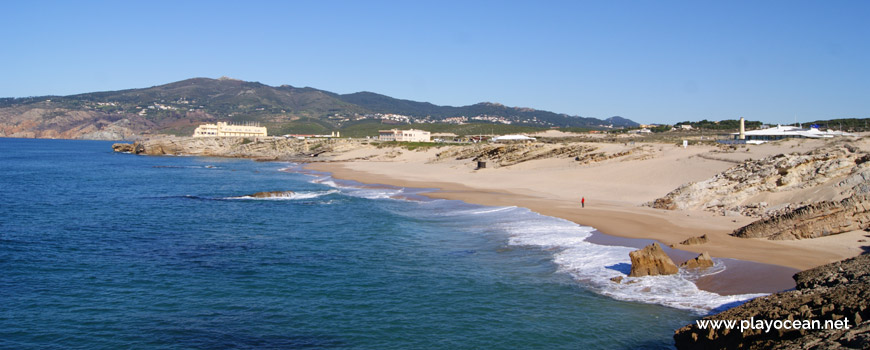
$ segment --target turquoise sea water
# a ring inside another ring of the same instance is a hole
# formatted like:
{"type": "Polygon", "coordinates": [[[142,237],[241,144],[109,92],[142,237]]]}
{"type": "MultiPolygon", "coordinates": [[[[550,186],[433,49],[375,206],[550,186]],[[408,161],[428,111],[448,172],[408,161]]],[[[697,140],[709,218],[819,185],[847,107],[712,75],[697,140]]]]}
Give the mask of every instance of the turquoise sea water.
{"type": "Polygon", "coordinates": [[[291,164],[197,157],[149,157],[111,153],[111,142],[13,139],[0,139],[0,181],[3,197],[0,207],[0,348],[11,349],[219,349],[223,348],[470,349],[596,349],[671,348],[673,330],[693,321],[702,311],[730,301],[689,289],[674,280],[659,280],[675,289],[658,291],[655,283],[636,289],[611,289],[592,273],[622,274],[628,252],[581,242],[591,229],[513,207],[495,208],[418,197],[413,189],[367,187],[291,171],[299,168],[291,164]],[[291,189],[295,196],[270,200],[243,198],[248,193],[291,189]]]}

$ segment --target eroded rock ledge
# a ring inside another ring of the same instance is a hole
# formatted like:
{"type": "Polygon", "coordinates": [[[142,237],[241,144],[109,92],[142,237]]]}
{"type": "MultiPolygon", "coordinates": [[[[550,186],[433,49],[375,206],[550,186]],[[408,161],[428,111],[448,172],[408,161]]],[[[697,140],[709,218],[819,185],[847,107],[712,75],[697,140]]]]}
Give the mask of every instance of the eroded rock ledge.
{"type": "MultiPolygon", "coordinates": [[[[733,214],[760,217],[770,216],[770,212],[781,208],[768,208],[768,202],[751,202],[751,198],[762,193],[773,193],[804,189],[818,186],[831,181],[848,177],[844,182],[855,185],[851,187],[843,183],[837,185],[843,198],[861,191],[861,182],[870,176],[867,165],[870,155],[848,144],[817,149],[803,154],[782,154],[757,160],[751,160],[720,173],[706,180],[684,185],[646,205],[655,208],[673,210],[683,210],[687,209],[711,211],[723,215],[733,214]]],[[[866,182],[862,185],[867,188],[866,182]]]]}
{"type": "Polygon", "coordinates": [[[253,139],[226,137],[201,138],[181,137],[171,137],[147,140],[130,144],[122,143],[113,145],[113,149],[117,152],[128,152],[136,154],[155,155],[187,155],[231,157],[275,160],[296,159],[303,157],[315,157],[325,153],[338,153],[361,147],[358,141],[343,139],[313,139],[309,140],[285,139],[251,140],[253,139]]]}
{"type": "Polygon", "coordinates": [[[700,329],[696,323],[684,327],[676,331],[674,337],[677,349],[833,349],[867,349],[870,345],[870,273],[870,255],[863,255],[808,270],[793,275],[798,289],[754,299],[744,304],[715,315],[704,317],[704,320],[810,320],[820,320],[823,325],[826,320],[841,320],[848,319],[849,329],[807,330],[785,329],[773,330],[768,333],[758,329],[700,329]]]}
{"type": "Polygon", "coordinates": [[[759,220],[736,230],[730,235],[743,238],[766,238],[772,240],[805,239],[832,235],[850,231],[870,228],[870,195],[857,195],[838,201],[823,201],[800,207],[792,211],[777,215],[765,220],[759,220]]]}

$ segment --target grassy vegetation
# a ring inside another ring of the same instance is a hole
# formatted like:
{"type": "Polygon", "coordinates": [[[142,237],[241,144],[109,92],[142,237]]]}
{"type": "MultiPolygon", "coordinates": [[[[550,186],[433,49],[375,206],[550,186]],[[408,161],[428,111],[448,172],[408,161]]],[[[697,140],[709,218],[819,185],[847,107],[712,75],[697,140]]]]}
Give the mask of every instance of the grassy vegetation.
{"type": "Polygon", "coordinates": [[[318,119],[310,118],[303,118],[296,121],[281,123],[276,123],[264,124],[268,129],[270,135],[301,134],[329,134],[336,129],[327,123],[318,119]]]}
{"type": "Polygon", "coordinates": [[[854,132],[870,131],[870,118],[847,118],[845,119],[836,119],[815,121],[808,123],[804,123],[804,127],[811,125],[817,125],[823,129],[830,129],[854,132]]]}
{"type": "Polygon", "coordinates": [[[158,132],[165,134],[176,136],[192,136],[197,126],[187,125],[189,126],[176,127],[172,127],[160,130],[158,132]]]}
{"type": "Polygon", "coordinates": [[[395,129],[405,130],[410,129],[419,129],[436,133],[453,133],[459,136],[474,135],[478,135],[526,133],[530,133],[547,130],[546,128],[500,124],[480,123],[473,123],[460,125],[452,124],[406,124],[400,125],[388,124],[384,124],[377,122],[365,122],[346,126],[340,130],[343,137],[352,137],[361,138],[367,136],[377,137],[378,130],[395,129]]]}
{"type": "MultiPolygon", "coordinates": [[[[674,125],[678,127],[681,125],[691,125],[695,129],[718,130],[735,130],[739,128],[739,120],[734,119],[730,119],[718,121],[710,121],[705,119],[697,122],[688,121],[680,122],[674,125]]],[[[745,127],[748,129],[752,129],[759,128],[763,123],[759,121],[753,121],[745,120],[745,127]]]]}
{"type": "Polygon", "coordinates": [[[581,127],[568,127],[566,128],[562,128],[558,129],[558,131],[567,132],[580,133],[584,133],[588,132],[592,130],[599,130],[597,129],[581,127]]]}

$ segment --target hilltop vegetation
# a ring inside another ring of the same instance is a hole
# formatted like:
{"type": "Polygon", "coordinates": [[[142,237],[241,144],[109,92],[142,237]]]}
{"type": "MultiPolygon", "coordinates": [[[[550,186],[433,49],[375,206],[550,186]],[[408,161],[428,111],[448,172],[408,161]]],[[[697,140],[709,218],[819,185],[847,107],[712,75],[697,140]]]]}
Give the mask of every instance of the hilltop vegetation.
{"type": "Polygon", "coordinates": [[[259,83],[225,78],[217,79],[196,78],[148,88],[89,93],[67,96],[50,96],[0,99],[0,136],[25,137],[104,138],[127,138],[156,133],[189,134],[198,123],[219,121],[238,122],[257,122],[270,128],[270,133],[278,135],[290,133],[307,134],[343,130],[354,136],[380,128],[426,124],[428,130],[437,131],[442,123],[455,125],[443,130],[457,130],[461,133],[487,133],[478,127],[460,125],[491,124],[491,129],[530,130],[514,126],[542,128],[559,127],[599,128],[614,126],[637,126],[633,121],[618,117],[607,120],[579,117],[525,108],[508,107],[497,103],[479,103],[471,106],[453,107],[398,99],[369,92],[362,92],[343,95],[308,87],[301,88],[285,85],[274,87],[259,83]],[[370,124],[389,124],[374,127],[370,124]]]}
{"type": "Polygon", "coordinates": [[[342,137],[358,137],[373,136],[378,134],[378,130],[393,129],[393,128],[405,130],[410,129],[421,129],[429,131],[433,133],[451,133],[460,136],[483,135],[496,135],[522,133],[531,133],[546,130],[545,128],[527,126],[509,125],[486,123],[473,123],[460,125],[439,123],[396,125],[384,124],[373,122],[366,122],[352,125],[341,129],[342,137]]]}
{"type": "MultiPolygon", "coordinates": [[[[730,119],[719,121],[710,121],[705,119],[697,122],[686,121],[677,123],[676,122],[675,127],[679,127],[682,125],[689,125],[694,129],[719,130],[735,130],[739,129],[739,120],[735,119],[730,119]]],[[[744,123],[747,130],[760,128],[763,123],[759,121],[748,121],[747,119],[744,123]]]]}
{"type": "Polygon", "coordinates": [[[813,121],[805,124],[812,125],[816,125],[824,129],[829,129],[841,130],[851,132],[859,132],[870,131],[870,118],[844,118],[842,119],[820,120],[813,121]]]}

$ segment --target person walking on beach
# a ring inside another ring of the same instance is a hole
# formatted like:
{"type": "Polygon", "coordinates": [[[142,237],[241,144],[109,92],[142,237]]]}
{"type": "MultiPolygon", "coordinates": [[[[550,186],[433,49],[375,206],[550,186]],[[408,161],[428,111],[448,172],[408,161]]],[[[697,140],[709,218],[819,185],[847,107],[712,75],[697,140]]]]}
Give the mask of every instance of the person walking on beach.
{"type": "Polygon", "coordinates": [[[581,197],[581,208],[585,208],[585,197],[581,197]]]}

